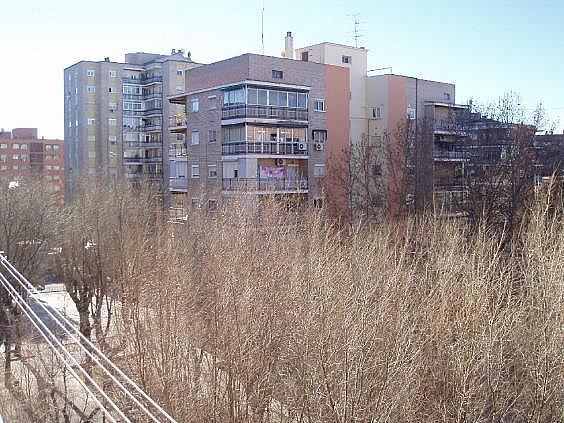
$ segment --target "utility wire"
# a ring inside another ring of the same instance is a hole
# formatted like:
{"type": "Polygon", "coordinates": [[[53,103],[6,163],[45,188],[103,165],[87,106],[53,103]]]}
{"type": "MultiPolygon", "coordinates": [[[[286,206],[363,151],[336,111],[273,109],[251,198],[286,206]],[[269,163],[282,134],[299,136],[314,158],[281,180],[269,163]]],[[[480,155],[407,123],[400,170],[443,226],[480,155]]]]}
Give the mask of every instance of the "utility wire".
{"type": "MultiPolygon", "coordinates": [[[[43,303],[39,302],[39,304],[46,312],[96,363],[120,388],[126,395],[132,399],[134,403],[156,423],[161,422],[114,376],[97,358],[93,356],[92,352],[81,343],[80,338],[93,350],[114,370],[147,401],[157,410],[172,423],[177,423],[175,419],[168,414],[163,408],[150,397],[132,380],[86,337],[81,333],[71,321],[58,310],[54,307],[53,309],[58,318],[54,316],[50,309],[46,307],[43,303]],[[74,332],[79,336],[79,339],[69,332],[68,327],[71,327],[74,332]],[[63,320],[66,324],[62,324],[59,320],[63,320]]],[[[4,257],[0,253],[0,261],[4,267],[30,295],[35,294],[40,294],[34,286],[4,257]]]]}
{"type": "Polygon", "coordinates": [[[0,273],[0,282],[13,299],[40,334],[46,341],[58,357],[68,369],[73,376],[93,399],[109,418],[113,422],[117,422],[111,414],[73,369],[73,367],[61,353],[59,349],[63,351],[74,365],[81,371],[88,380],[120,416],[124,418],[126,422],[131,422],[125,415],[105,393],[95,381],[76,360],[66,348],[55,336],[45,324],[38,317],[17,291],[10,283],[4,275],[0,273]],[[47,335],[48,333],[57,344],[59,348],[58,349],[47,335]],[[37,323],[32,316],[32,314],[37,319],[37,323]],[[38,324],[44,328],[41,329],[38,324]]]}

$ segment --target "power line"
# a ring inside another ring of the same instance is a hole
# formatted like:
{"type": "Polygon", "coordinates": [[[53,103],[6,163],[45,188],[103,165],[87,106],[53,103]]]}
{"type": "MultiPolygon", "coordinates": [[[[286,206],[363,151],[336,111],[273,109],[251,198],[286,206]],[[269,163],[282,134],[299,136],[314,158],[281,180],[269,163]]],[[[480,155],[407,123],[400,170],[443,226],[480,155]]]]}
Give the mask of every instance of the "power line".
{"type": "MultiPolygon", "coordinates": [[[[41,302],[37,302],[45,311],[77,344],[88,356],[92,358],[98,367],[103,370],[118,387],[149,417],[156,422],[160,422],[137,398],[100,362],[99,358],[103,360],[139,394],[159,412],[163,416],[172,423],[177,423],[163,408],[150,397],[85,336],[77,329],[75,325],[66,318],[60,311],[55,308],[53,309],[57,317],[41,302]],[[93,355],[91,351],[82,344],[81,340],[89,346],[98,356],[98,358],[93,355]],[[72,328],[75,335],[69,332],[68,327],[72,328]],[[61,323],[62,320],[65,324],[61,323]]],[[[31,295],[39,293],[33,285],[0,253],[0,261],[3,266],[20,285],[25,290],[31,295]]]]}
{"type": "Polygon", "coordinates": [[[0,282],[13,299],[40,334],[46,341],[53,351],[68,369],[71,374],[77,381],[94,400],[97,404],[104,412],[112,422],[117,422],[111,414],[104,406],[97,397],[88,387],[77,374],[74,370],[73,367],[61,353],[59,349],[63,350],[72,363],[83,373],[86,378],[100,393],[118,414],[124,418],[129,423],[129,419],[123,413],[111,400],[94,380],[76,360],[66,348],[55,336],[50,330],[38,317],[17,291],[10,283],[3,274],[0,273],[0,282]],[[47,335],[48,333],[57,344],[59,348],[55,347],[47,335]],[[43,327],[43,331],[38,325],[38,322],[43,327]],[[37,323],[32,317],[33,315],[37,320],[37,323]]]}

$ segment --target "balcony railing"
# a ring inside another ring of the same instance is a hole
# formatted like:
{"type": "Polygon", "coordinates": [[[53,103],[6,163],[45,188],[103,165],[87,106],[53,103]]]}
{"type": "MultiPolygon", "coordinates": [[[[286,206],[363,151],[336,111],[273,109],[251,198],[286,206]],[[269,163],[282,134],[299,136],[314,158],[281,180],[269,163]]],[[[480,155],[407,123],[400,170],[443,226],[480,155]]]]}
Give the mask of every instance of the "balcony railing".
{"type": "Polygon", "coordinates": [[[151,123],[140,127],[140,131],[145,132],[150,132],[159,131],[162,129],[162,125],[159,123],[151,123]]]}
{"type": "Polygon", "coordinates": [[[154,148],[161,148],[162,146],[162,142],[158,141],[149,142],[143,141],[124,141],[124,148],[127,149],[133,149],[154,148]]]}
{"type": "Polygon", "coordinates": [[[434,159],[439,160],[465,160],[469,158],[470,157],[469,152],[463,151],[455,151],[439,150],[435,150],[434,149],[433,154],[434,159]]]}
{"type": "Polygon", "coordinates": [[[285,178],[281,179],[267,178],[224,178],[222,185],[224,191],[262,191],[266,192],[273,191],[304,191],[308,190],[308,179],[304,177],[300,178],[285,178]]]}
{"type": "Polygon", "coordinates": [[[170,116],[169,119],[169,127],[183,127],[187,125],[187,120],[186,116],[170,116]]]}
{"type": "Polygon", "coordinates": [[[155,75],[155,76],[136,78],[126,76],[122,77],[122,81],[123,83],[132,84],[138,84],[143,85],[152,83],[157,82],[162,82],[162,76],[158,75],[155,75]]]}
{"type": "Polygon", "coordinates": [[[234,106],[224,107],[222,110],[222,119],[249,118],[274,119],[285,120],[304,121],[308,121],[308,110],[299,109],[285,108],[273,106],[245,105],[234,106]]]}
{"type": "Polygon", "coordinates": [[[439,119],[435,121],[434,126],[434,130],[437,131],[453,133],[461,133],[465,132],[464,126],[460,122],[456,122],[451,120],[445,120],[439,119]]]}
{"type": "Polygon", "coordinates": [[[254,154],[277,155],[308,156],[308,144],[305,142],[293,142],[289,143],[273,142],[237,142],[231,143],[222,144],[222,155],[254,154]]]}
{"type": "Polygon", "coordinates": [[[169,188],[172,189],[179,189],[186,190],[188,185],[187,178],[171,178],[173,177],[169,178],[169,188]]]}
{"type": "Polygon", "coordinates": [[[123,159],[125,164],[128,165],[135,165],[146,164],[161,163],[162,161],[162,157],[158,156],[154,156],[154,157],[141,158],[129,157],[124,157],[123,159]]]}

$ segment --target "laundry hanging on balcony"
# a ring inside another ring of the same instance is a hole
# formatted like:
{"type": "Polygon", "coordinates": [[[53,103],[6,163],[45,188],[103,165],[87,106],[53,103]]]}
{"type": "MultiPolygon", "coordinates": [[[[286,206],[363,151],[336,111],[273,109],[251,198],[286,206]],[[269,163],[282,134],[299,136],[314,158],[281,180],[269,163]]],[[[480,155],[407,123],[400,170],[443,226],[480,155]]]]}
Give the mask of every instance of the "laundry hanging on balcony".
{"type": "Polygon", "coordinates": [[[286,175],[286,168],[282,167],[278,167],[260,166],[260,178],[263,179],[271,178],[272,179],[284,179],[286,175]]]}

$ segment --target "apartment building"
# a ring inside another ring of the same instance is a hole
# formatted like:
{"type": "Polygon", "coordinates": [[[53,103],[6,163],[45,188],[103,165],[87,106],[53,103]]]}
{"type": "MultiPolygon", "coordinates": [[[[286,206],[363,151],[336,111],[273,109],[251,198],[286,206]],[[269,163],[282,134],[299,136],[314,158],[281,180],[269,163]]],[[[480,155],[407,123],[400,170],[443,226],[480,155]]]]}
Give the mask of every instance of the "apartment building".
{"type": "Polygon", "coordinates": [[[38,128],[15,128],[11,131],[0,131],[0,180],[4,183],[28,177],[33,178],[41,178],[46,184],[48,190],[55,193],[64,194],[64,140],[38,138],[38,128]]]}
{"type": "Polygon", "coordinates": [[[170,130],[173,135],[180,136],[177,143],[172,143],[169,151],[170,175],[170,190],[179,205],[204,205],[210,209],[215,208],[219,200],[229,198],[242,191],[254,194],[258,199],[267,194],[322,207],[324,198],[324,180],[328,156],[336,159],[349,142],[349,72],[346,68],[254,54],[245,54],[192,69],[186,75],[186,92],[168,97],[171,103],[185,108],[171,123],[170,130]]]}
{"type": "MultiPolygon", "coordinates": [[[[349,129],[349,142],[352,144],[359,143],[367,137],[367,121],[368,115],[366,81],[368,69],[367,66],[367,58],[368,50],[363,47],[355,47],[329,42],[325,42],[303,47],[295,50],[295,56],[296,60],[325,64],[347,68],[349,71],[349,129]]],[[[293,46],[293,41],[290,33],[290,46],[293,46]]],[[[285,54],[290,57],[288,52],[285,54]]],[[[286,46],[289,47],[287,42],[286,46]]]]}
{"type": "Polygon", "coordinates": [[[168,155],[162,153],[168,151],[169,141],[168,118],[177,114],[176,106],[165,100],[167,96],[184,91],[185,72],[199,65],[192,61],[189,52],[186,56],[183,51],[173,49],[170,55],[147,53],[126,53],[124,63],[110,61],[109,57],[101,61],[80,61],[64,69],[64,106],[66,186],[65,199],[71,202],[76,194],[78,181],[85,175],[97,175],[107,177],[125,177],[133,181],[144,177],[161,184],[165,192],[168,179],[168,155]]]}

